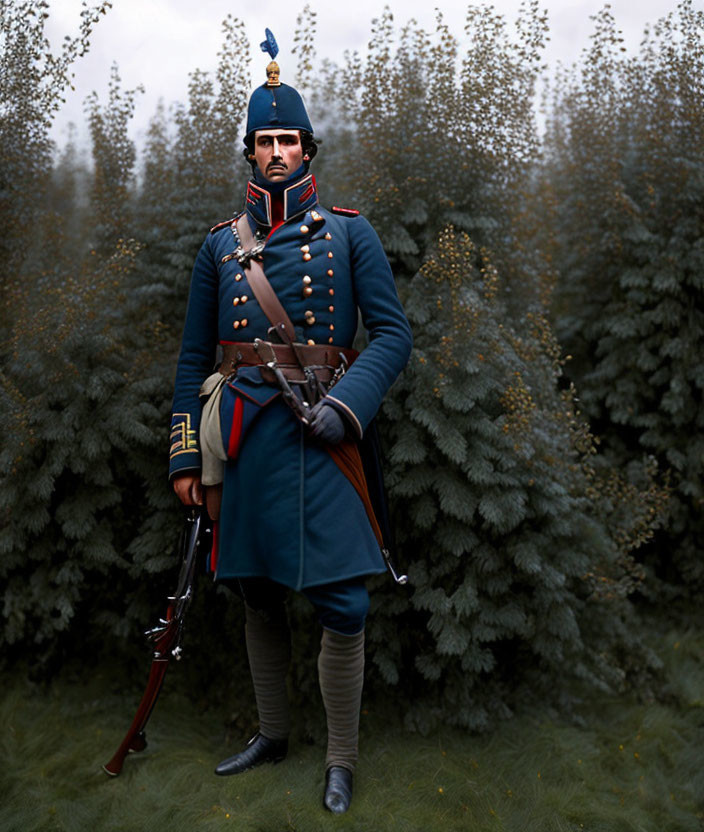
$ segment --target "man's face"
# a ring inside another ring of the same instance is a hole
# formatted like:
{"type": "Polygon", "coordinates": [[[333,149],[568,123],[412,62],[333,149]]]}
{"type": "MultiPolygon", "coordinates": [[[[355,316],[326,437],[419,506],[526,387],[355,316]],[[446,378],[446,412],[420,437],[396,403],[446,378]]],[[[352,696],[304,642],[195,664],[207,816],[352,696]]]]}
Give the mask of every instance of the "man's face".
{"type": "Polygon", "coordinates": [[[262,130],[255,133],[254,150],[255,161],[259,170],[266,179],[273,182],[282,181],[302,165],[303,157],[303,150],[300,138],[300,130],[262,130]]]}

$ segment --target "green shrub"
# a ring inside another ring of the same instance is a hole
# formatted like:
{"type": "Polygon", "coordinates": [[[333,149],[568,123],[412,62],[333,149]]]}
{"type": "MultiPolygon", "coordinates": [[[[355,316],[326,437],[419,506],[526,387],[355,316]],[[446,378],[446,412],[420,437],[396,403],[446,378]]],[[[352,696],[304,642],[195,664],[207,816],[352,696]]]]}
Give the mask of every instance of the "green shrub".
{"type": "Polygon", "coordinates": [[[622,54],[619,35],[608,9],[598,15],[592,47],[581,64],[556,87],[546,142],[546,170],[555,198],[556,267],[563,277],[557,285],[555,311],[559,340],[576,357],[570,373],[579,387],[585,409],[616,467],[624,466],[644,452],[654,456],[662,469],[669,469],[672,492],[668,521],[648,559],[674,592],[696,594],[704,584],[704,564],[701,553],[704,458],[704,412],[702,408],[704,329],[702,302],[704,258],[704,14],[686,0],[648,32],[636,56],[622,54]]]}

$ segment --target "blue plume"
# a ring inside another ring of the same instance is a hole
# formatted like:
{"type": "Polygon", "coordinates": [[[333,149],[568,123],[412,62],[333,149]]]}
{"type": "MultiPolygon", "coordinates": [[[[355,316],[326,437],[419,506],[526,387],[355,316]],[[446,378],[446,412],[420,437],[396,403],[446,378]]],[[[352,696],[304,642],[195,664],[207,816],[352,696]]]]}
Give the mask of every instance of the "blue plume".
{"type": "Polygon", "coordinates": [[[260,45],[262,52],[268,52],[272,59],[275,59],[279,51],[279,47],[273,34],[269,28],[265,28],[265,33],[266,39],[260,45]]]}

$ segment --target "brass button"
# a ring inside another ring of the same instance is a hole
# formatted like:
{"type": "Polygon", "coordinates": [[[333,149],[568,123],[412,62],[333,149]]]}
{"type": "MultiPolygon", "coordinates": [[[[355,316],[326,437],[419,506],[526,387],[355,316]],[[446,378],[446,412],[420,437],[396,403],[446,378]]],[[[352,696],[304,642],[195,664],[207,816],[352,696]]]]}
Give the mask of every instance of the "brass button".
{"type": "Polygon", "coordinates": [[[241,322],[242,327],[246,327],[248,323],[248,319],[247,318],[243,318],[241,322]]]}
{"type": "Polygon", "coordinates": [[[306,318],[306,324],[310,326],[314,325],[316,320],[314,316],[312,316],[306,318]]]}
{"type": "Polygon", "coordinates": [[[243,275],[241,273],[237,273],[239,274],[236,274],[235,279],[236,281],[240,281],[242,279],[243,275]]]}
{"type": "Polygon", "coordinates": [[[329,327],[330,331],[334,331],[335,327],[334,324],[330,324],[329,327]]]}
{"type": "Polygon", "coordinates": [[[333,257],[333,253],[334,252],[330,251],[328,253],[328,258],[332,259],[333,257]]]}
{"type": "Polygon", "coordinates": [[[315,341],[311,339],[308,339],[307,344],[310,345],[314,345],[315,343],[315,341]]]}
{"type": "Polygon", "coordinates": [[[236,306],[239,304],[240,300],[238,297],[234,297],[233,300],[233,305],[236,306]]]}
{"type": "Polygon", "coordinates": [[[329,295],[333,296],[335,293],[333,288],[331,288],[327,291],[329,291],[329,295]]]}
{"type": "Polygon", "coordinates": [[[310,246],[307,244],[303,246],[299,249],[303,252],[306,253],[310,251],[310,246]]]}
{"type": "Polygon", "coordinates": [[[312,317],[314,314],[312,310],[307,310],[304,312],[304,316],[307,318],[312,317]]]}
{"type": "Polygon", "coordinates": [[[309,261],[312,259],[312,255],[309,253],[307,252],[303,254],[303,258],[301,258],[305,261],[309,261]]]}
{"type": "Polygon", "coordinates": [[[329,336],[328,343],[332,344],[334,341],[335,340],[331,337],[330,338],[329,336]]]}
{"type": "Polygon", "coordinates": [[[329,269],[327,272],[328,276],[330,276],[332,277],[334,273],[333,269],[329,269]]]}
{"type": "Polygon", "coordinates": [[[306,234],[309,232],[309,228],[308,226],[304,224],[305,225],[301,225],[300,230],[301,233],[306,234]]]}
{"type": "Polygon", "coordinates": [[[302,281],[305,285],[309,285],[312,281],[312,278],[308,275],[304,275],[302,279],[302,281]]]}
{"type": "Polygon", "coordinates": [[[311,215],[311,216],[313,220],[317,221],[321,219],[321,215],[317,212],[312,210],[311,215]]]}
{"type": "Polygon", "coordinates": [[[303,292],[304,297],[309,297],[312,295],[313,291],[312,287],[308,286],[304,287],[303,292]]]}
{"type": "Polygon", "coordinates": [[[330,313],[334,312],[334,306],[332,305],[331,304],[328,308],[330,313]]]}
{"type": "Polygon", "coordinates": [[[240,326],[240,321],[236,320],[233,324],[234,329],[238,329],[240,326]]]}
{"type": "Polygon", "coordinates": [[[248,300],[248,296],[246,295],[242,295],[240,299],[241,303],[245,304],[248,300]]]}
{"type": "Polygon", "coordinates": [[[328,240],[332,239],[332,235],[328,232],[325,235],[325,239],[328,240]]]}

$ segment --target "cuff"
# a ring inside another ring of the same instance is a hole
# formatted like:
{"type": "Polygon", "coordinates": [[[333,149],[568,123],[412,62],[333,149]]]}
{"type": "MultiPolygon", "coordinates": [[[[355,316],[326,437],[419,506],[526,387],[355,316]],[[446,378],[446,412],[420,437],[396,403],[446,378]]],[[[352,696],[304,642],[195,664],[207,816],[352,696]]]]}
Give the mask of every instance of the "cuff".
{"type": "Polygon", "coordinates": [[[201,465],[189,465],[184,467],[176,468],[173,467],[169,474],[168,481],[172,482],[183,475],[195,475],[201,473],[201,465]]]}
{"type": "Polygon", "coordinates": [[[201,468],[201,454],[196,436],[196,430],[192,428],[190,413],[173,413],[170,437],[169,472],[170,479],[178,473],[201,468]]]}

